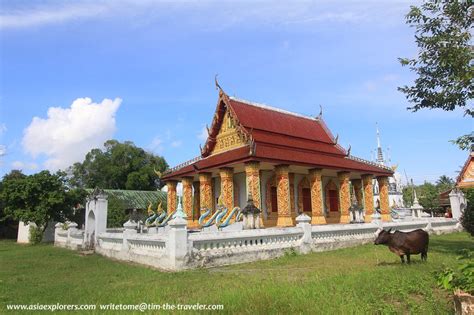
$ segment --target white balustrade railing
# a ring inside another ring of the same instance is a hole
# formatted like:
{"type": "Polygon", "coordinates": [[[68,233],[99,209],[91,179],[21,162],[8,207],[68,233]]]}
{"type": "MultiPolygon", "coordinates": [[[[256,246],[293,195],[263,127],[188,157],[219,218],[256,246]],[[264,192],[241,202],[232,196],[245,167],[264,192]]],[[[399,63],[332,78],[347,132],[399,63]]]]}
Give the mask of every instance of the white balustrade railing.
{"type": "MultiPolygon", "coordinates": [[[[170,229],[160,233],[137,233],[137,229],[126,229],[122,232],[118,231],[110,231],[99,233],[94,249],[100,254],[120,260],[132,261],[151,266],[171,270],[179,270],[201,266],[217,266],[229,264],[247,262],[278,257],[290,249],[305,253],[311,251],[322,251],[366,243],[375,238],[375,232],[380,228],[405,231],[421,228],[436,233],[443,233],[457,230],[459,226],[457,219],[431,218],[405,222],[386,222],[354,224],[330,225],[310,225],[307,217],[300,220],[297,227],[260,229],[236,231],[221,231],[189,233],[186,227],[186,221],[178,218],[170,222],[170,229]]],[[[61,226],[57,226],[55,233],[55,245],[74,249],[85,248],[86,241],[84,231],[71,228],[64,230],[61,226]]]]}
{"type": "Polygon", "coordinates": [[[284,248],[297,246],[303,235],[302,229],[298,228],[289,228],[283,229],[252,230],[248,230],[237,232],[229,232],[192,234],[188,237],[192,242],[194,250],[201,252],[215,252],[229,250],[237,250],[241,251],[254,250],[258,250],[264,248],[284,247],[284,248]]]}

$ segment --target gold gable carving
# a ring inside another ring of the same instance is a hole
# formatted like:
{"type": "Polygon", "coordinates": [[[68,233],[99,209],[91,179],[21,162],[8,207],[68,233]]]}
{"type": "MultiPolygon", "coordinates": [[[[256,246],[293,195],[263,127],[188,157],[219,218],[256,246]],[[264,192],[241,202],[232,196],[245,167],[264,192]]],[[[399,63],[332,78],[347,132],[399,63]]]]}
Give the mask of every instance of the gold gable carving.
{"type": "Polygon", "coordinates": [[[230,114],[228,110],[227,110],[224,116],[220,129],[216,138],[216,143],[211,155],[223,152],[239,147],[246,145],[245,137],[240,133],[236,127],[236,123],[230,114]]]}
{"type": "Polygon", "coordinates": [[[474,160],[471,159],[463,174],[461,174],[461,179],[458,185],[458,187],[465,188],[474,187],[474,160]]]}

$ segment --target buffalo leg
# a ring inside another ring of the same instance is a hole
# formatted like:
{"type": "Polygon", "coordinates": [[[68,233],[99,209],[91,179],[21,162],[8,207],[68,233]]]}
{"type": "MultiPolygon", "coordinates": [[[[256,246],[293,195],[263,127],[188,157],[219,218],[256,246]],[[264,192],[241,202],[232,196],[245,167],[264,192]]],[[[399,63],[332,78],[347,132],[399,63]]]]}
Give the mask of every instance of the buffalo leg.
{"type": "Polygon", "coordinates": [[[411,263],[410,258],[410,254],[406,254],[407,258],[407,263],[410,264],[411,263]]]}
{"type": "Polygon", "coordinates": [[[402,264],[405,263],[404,256],[405,255],[400,255],[401,262],[402,264]]]}
{"type": "Polygon", "coordinates": [[[427,261],[427,252],[426,251],[421,253],[421,258],[423,261],[427,261]]]}

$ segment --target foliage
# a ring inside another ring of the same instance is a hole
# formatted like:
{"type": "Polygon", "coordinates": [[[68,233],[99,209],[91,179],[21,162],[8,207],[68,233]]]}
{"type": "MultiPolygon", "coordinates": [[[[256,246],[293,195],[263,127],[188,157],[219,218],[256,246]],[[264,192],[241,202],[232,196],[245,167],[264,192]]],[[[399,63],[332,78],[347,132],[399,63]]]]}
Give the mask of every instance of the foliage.
{"type": "Polygon", "coordinates": [[[436,186],[439,192],[443,192],[453,188],[455,183],[455,181],[451,178],[445,175],[442,175],[436,182],[436,186]]]}
{"type": "Polygon", "coordinates": [[[468,232],[474,237],[474,207],[472,204],[467,206],[467,207],[464,211],[460,219],[462,225],[464,229],[468,232]]]}
{"type": "Polygon", "coordinates": [[[114,228],[123,227],[123,224],[127,221],[129,216],[126,212],[126,206],[124,202],[120,199],[109,196],[108,201],[107,228],[114,228]]]}
{"type": "Polygon", "coordinates": [[[403,187],[402,192],[404,204],[405,206],[410,207],[413,205],[414,196],[413,191],[413,187],[409,186],[405,186],[407,187],[403,187]]]}
{"type": "Polygon", "coordinates": [[[474,294],[474,256],[472,251],[465,249],[457,259],[463,262],[457,267],[457,270],[447,267],[443,270],[437,274],[437,285],[445,289],[450,290],[459,289],[470,294],[474,294]]]}
{"type": "Polygon", "coordinates": [[[85,160],[81,163],[76,163],[68,169],[70,185],[74,187],[91,188],[99,187],[105,189],[151,190],[162,187],[153,169],[162,172],[169,167],[163,157],[156,156],[134,145],[133,142],[128,141],[121,143],[115,140],[110,140],[104,143],[104,149],[93,149],[86,155],[85,160]]]}
{"type": "Polygon", "coordinates": [[[64,221],[71,215],[73,206],[77,204],[84,193],[68,190],[65,184],[65,174],[59,172],[53,175],[48,171],[43,171],[36,174],[28,176],[24,176],[8,177],[2,181],[2,188],[0,194],[0,198],[4,204],[4,209],[6,216],[28,223],[32,222],[37,225],[42,234],[50,221],[64,221]]]}
{"type": "Polygon", "coordinates": [[[417,187],[416,189],[418,196],[419,201],[422,206],[427,210],[436,211],[440,208],[438,194],[439,196],[439,191],[437,187],[431,183],[427,182],[425,182],[425,183],[417,187]]]}
{"type": "Polygon", "coordinates": [[[76,252],[48,245],[30,246],[20,246],[12,242],[0,241],[0,313],[5,313],[5,304],[56,304],[122,303],[127,304],[151,303],[188,304],[224,304],[224,313],[237,314],[452,314],[452,301],[443,290],[439,290],[432,274],[446,266],[453,268],[457,265],[457,251],[462,248],[474,249],[474,243],[465,232],[446,235],[431,235],[428,263],[422,263],[415,256],[409,266],[400,264],[398,257],[384,247],[377,247],[371,244],[356,247],[236,265],[174,273],[163,272],[154,269],[116,261],[97,255],[79,256],[76,252]],[[71,282],[79,285],[71,288],[71,282]]]}
{"type": "MultiPolygon", "coordinates": [[[[402,66],[408,66],[417,76],[412,86],[403,86],[398,88],[413,105],[409,110],[416,111],[423,109],[442,109],[450,112],[456,108],[462,108],[465,115],[474,117],[474,110],[470,102],[473,98],[474,94],[473,80],[474,76],[473,57],[473,50],[471,46],[471,29],[473,22],[472,1],[427,0],[420,7],[412,6],[406,17],[406,23],[415,28],[415,41],[419,49],[418,56],[412,59],[408,58],[398,58],[402,66]]],[[[468,149],[470,145],[469,134],[455,141],[462,149],[468,149]]]]}
{"type": "Polygon", "coordinates": [[[34,225],[30,225],[29,228],[29,240],[31,244],[36,244],[34,245],[41,243],[41,242],[43,238],[43,230],[34,225]]]}

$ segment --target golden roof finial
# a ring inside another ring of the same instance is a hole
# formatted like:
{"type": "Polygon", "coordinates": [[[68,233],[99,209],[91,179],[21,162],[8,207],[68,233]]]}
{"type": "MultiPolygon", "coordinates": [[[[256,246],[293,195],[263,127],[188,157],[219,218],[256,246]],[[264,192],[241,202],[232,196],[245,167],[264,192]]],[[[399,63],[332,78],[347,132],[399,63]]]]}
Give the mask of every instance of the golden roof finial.
{"type": "Polygon", "coordinates": [[[162,174],[161,172],[156,170],[154,166],[154,170],[155,174],[159,177],[157,178],[161,178],[162,174]]]}
{"type": "Polygon", "coordinates": [[[160,202],[157,207],[157,213],[159,213],[163,211],[162,204],[162,202],[160,202]]]}

